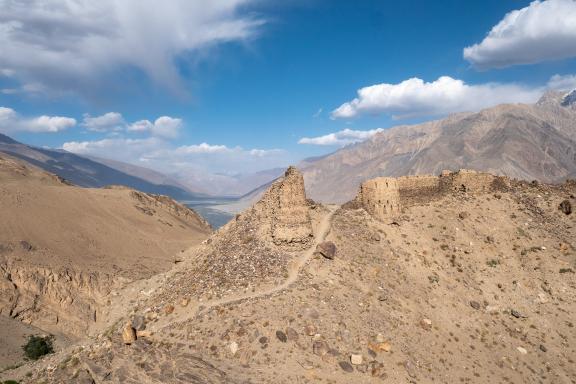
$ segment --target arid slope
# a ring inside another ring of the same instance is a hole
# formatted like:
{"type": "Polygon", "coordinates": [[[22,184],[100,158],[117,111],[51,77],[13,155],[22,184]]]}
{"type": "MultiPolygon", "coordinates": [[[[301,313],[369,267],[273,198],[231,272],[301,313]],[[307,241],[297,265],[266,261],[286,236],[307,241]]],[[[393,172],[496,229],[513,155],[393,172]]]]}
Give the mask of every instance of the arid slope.
{"type": "Polygon", "coordinates": [[[81,338],[99,318],[101,308],[107,304],[109,294],[130,281],[146,278],[171,268],[181,252],[191,246],[198,244],[209,236],[211,229],[195,212],[163,196],[146,194],[122,187],[98,189],[81,188],[69,185],[56,176],[2,154],[0,158],[0,250],[0,314],[31,324],[48,332],[81,338]]]}
{"type": "Polygon", "coordinates": [[[557,186],[512,182],[506,190],[472,193],[460,189],[427,199],[424,193],[392,217],[377,220],[357,205],[349,204],[337,210],[287,201],[275,207],[295,206],[293,210],[261,209],[290,189],[279,184],[266,194],[266,200],[212,236],[204,245],[183,254],[184,261],[171,270],[119,294],[117,300],[127,311],[87,347],[64,351],[40,363],[10,372],[15,378],[31,372],[23,381],[64,383],[71,377],[84,378],[86,382],[145,383],[386,383],[461,383],[573,383],[576,379],[574,318],[576,307],[576,243],[576,216],[565,208],[576,204],[576,183],[557,186]],[[326,240],[334,242],[337,254],[331,259],[317,255],[308,261],[312,248],[299,248],[284,242],[275,242],[270,230],[257,239],[250,236],[273,222],[282,211],[305,228],[312,226],[311,247],[326,240]],[[130,346],[123,345],[121,333],[127,321],[141,332],[130,346]],[[208,294],[199,278],[221,280],[220,289],[208,294]],[[255,245],[263,252],[250,253],[255,245]]]}

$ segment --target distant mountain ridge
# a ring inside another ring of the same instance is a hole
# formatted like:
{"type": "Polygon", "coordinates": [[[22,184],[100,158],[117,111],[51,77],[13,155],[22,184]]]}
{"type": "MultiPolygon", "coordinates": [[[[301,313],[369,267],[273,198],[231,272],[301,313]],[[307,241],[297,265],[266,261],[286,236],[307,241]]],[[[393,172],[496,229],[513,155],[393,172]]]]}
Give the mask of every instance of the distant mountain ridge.
{"type": "Polygon", "coordinates": [[[166,176],[154,171],[124,163],[108,160],[84,157],[61,150],[39,148],[26,145],[18,142],[5,135],[0,134],[0,152],[4,153],[27,162],[46,171],[57,175],[78,186],[85,187],[93,187],[97,188],[109,185],[124,185],[144,192],[167,195],[178,200],[191,199],[205,196],[205,194],[195,192],[166,176]]]}
{"type": "Polygon", "coordinates": [[[380,176],[395,176],[425,174],[437,174],[446,169],[454,170],[464,168],[506,175],[514,178],[540,180],[544,182],[557,182],[576,177],[576,91],[565,93],[551,91],[547,93],[535,104],[511,104],[501,105],[474,113],[459,113],[440,120],[409,126],[399,126],[388,129],[361,143],[346,147],[319,159],[307,159],[298,166],[303,171],[310,198],[324,202],[342,202],[352,199],[359,184],[368,179],[380,176]]]}

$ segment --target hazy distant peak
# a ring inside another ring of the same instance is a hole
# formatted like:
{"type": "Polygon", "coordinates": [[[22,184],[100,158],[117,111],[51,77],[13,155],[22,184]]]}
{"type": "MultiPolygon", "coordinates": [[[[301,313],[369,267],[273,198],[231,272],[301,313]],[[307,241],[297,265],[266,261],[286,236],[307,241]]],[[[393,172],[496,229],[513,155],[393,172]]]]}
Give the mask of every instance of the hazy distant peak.
{"type": "Polygon", "coordinates": [[[576,104],[576,89],[573,90],[563,96],[562,101],[562,106],[571,106],[576,104]]]}
{"type": "Polygon", "coordinates": [[[562,92],[554,90],[549,90],[544,93],[541,97],[536,104],[536,105],[540,106],[553,105],[559,105],[563,102],[562,101],[566,94],[562,92]]]}

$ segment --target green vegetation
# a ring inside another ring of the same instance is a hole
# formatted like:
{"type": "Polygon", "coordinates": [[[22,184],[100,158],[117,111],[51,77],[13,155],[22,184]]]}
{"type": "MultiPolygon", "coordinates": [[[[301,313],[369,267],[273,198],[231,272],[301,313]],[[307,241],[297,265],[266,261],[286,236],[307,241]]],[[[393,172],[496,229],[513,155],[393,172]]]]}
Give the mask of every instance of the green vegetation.
{"type": "Polygon", "coordinates": [[[500,261],[496,259],[492,259],[488,261],[487,260],[487,265],[494,268],[495,267],[500,264],[500,261]]]}
{"type": "Polygon", "coordinates": [[[29,338],[27,343],[22,347],[27,358],[33,360],[37,360],[43,356],[54,352],[52,340],[52,336],[46,336],[46,337],[31,335],[29,338]]]}

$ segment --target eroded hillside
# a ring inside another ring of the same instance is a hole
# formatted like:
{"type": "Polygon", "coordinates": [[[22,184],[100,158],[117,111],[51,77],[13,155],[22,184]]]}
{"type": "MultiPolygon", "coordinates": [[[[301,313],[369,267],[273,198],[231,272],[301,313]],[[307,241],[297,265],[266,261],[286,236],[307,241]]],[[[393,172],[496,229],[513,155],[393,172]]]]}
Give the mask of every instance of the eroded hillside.
{"type": "MultiPolygon", "coordinates": [[[[68,382],[70,377],[87,382],[158,383],[306,383],[453,382],[570,383],[576,380],[574,319],[576,292],[575,216],[570,209],[575,203],[576,185],[573,181],[559,186],[511,181],[463,172],[445,175],[459,188],[431,189],[430,185],[444,185],[440,178],[399,183],[398,210],[374,216],[361,198],[340,208],[309,205],[303,210],[309,215],[313,237],[308,248],[287,247],[285,243],[275,244],[273,237],[252,238],[239,230],[243,227],[255,229],[277,217],[247,214],[212,236],[204,245],[183,255],[184,261],[171,270],[123,292],[118,301],[127,309],[98,338],[84,347],[66,350],[36,365],[19,369],[12,374],[31,373],[23,382],[68,382]],[[196,289],[201,270],[205,279],[228,279],[235,283],[211,296],[196,289]],[[283,253],[277,268],[259,270],[250,252],[259,241],[267,247],[259,257],[270,262],[283,253]],[[245,286],[238,285],[232,266],[240,267],[244,257],[257,278],[245,286]],[[213,265],[208,264],[199,249],[212,252],[213,265]]],[[[280,193],[288,176],[273,191],[272,201],[279,201],[280,193]]]]}
{"type": "Polygon", "coordinates": [[[70,185],[58,177],[7,156],[1,156],[0,161],[0,251],[0,315],[26,323],[48,332],[74,339],[81,338],[100,321],[102,307],[107,306],[111,295],[131,281],[148,278],[160,272],[170,269],[182,251],[201,242],[211,233],[211,229],[196,213],[164,196],[146,194],[122,187],[113,187],[102,189],[86,189],[70,185]]]}

